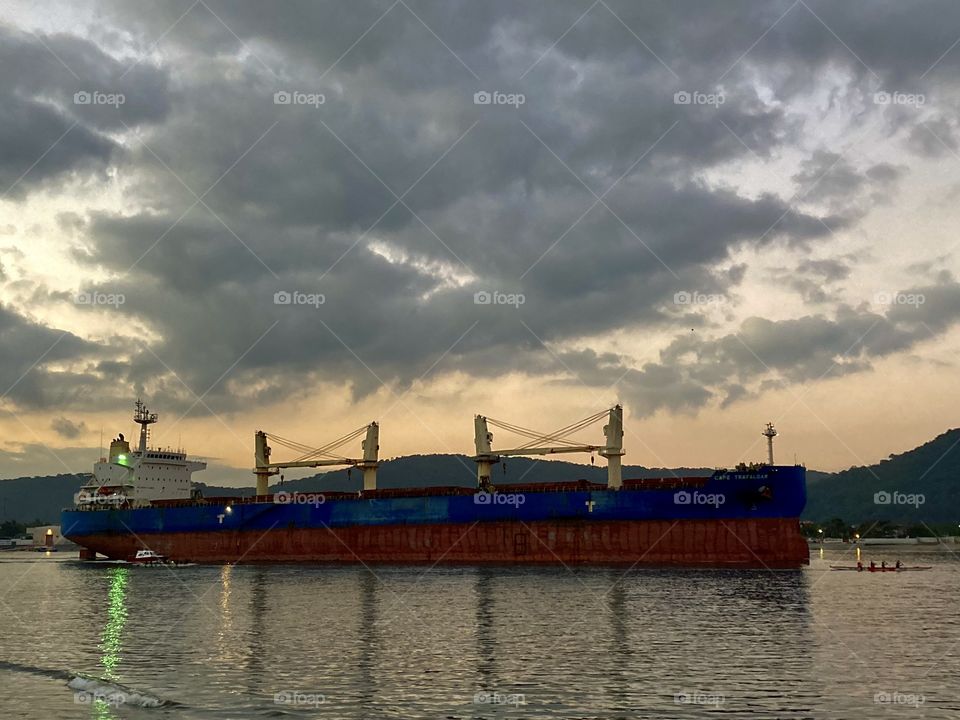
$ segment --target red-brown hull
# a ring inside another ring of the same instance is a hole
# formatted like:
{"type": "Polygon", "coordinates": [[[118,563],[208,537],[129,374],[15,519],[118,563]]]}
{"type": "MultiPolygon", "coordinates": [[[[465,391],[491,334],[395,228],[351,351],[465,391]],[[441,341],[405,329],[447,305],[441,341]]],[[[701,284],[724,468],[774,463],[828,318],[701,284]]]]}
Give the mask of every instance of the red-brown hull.
{"type": "Polygon", "coordinates": [[[430,524],[350,527],[334,529],[298,529],[274,528],[268,531],[237,531],[85,535],[79,541],[86,547],[115,559],[129,559],[146,547],[177,562],[244,563],[267,562],[311,562],[389,564],[485,564],[670,566],[796,568],[809,563],[809,549],[795,518],[764,518],[758,519],[651,521],[590,521],[490,522],[467,524],[430,524]]]}

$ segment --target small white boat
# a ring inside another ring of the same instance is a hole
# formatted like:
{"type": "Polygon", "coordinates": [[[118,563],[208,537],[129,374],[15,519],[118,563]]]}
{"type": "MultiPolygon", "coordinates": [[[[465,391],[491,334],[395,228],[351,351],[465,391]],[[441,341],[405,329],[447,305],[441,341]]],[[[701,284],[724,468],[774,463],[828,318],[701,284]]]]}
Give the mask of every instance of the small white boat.
{"type": "Polygon", "coordinates": [[[166,556],[161,555],[152,550],[146,549],[142,550],[138,550],[132,562],[142,564],[152,564],[165,563],[167,560],[166,556]]]}

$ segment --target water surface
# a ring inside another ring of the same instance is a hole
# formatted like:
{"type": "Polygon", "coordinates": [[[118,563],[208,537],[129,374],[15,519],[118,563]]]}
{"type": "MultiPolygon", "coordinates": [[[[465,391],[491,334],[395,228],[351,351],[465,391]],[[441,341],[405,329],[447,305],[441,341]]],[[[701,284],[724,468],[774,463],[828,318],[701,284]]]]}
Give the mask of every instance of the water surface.
{"type": "Polygon", "coordinates": [[[876,575],[828,571],[830,563],[855,561],[841,549],[815,554],[810,568],[795,572],[587,569],[434,568],[287,566],[195,566],[170,569],[82,563],[63,553],[47,556],[19,553],[0,557],[0,593],[5,622],[0,644],[0,718],[307,718],[704,718],[960,718],[960,623],[957,612],[960,562],[954,553],[871,549],[874,558],[935,564],[930,572],[876,575]]]}

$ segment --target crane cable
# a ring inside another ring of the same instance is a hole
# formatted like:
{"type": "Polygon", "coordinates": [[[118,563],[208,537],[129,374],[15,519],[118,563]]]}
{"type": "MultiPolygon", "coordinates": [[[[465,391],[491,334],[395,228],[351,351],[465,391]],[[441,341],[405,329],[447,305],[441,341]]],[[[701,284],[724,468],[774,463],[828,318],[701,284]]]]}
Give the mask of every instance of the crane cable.
{"type": "Polygon", "coordinates": [[[277,444],[302,454],[292,462],[300,462],[308,460],[323,458],[348,461],[349,458],[330,452],[337,448],[361,436],[367,431],[368,425],[365,425],[325,445],[316,448],[270,433],[265,433],[269,439],[277,444]]]}
{"type": "Polygon", "coordinates": [[[488,423],[494,426],[531,439],[518,449],[532,447],[545,442],[556,442],[566,446],[577,446],[577,443],[566,439],[566,437],[596,422],[609,413],[609,408],[552,432],[548,433],[543,433],[492,418],[486,418],[488,423]]]}

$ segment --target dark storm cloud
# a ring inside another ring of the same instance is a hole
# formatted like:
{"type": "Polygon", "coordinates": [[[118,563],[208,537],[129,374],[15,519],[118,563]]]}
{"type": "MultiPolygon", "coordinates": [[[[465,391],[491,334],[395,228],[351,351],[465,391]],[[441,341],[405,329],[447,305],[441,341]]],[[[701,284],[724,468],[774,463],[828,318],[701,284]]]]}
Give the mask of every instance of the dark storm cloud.
{"type": "MultiPolygon", "coordinates": [[[[921,13],[894,3],[877,4],[866,14],[847,5],[759,4],[654,6],[612,1],[589,10],[581,3],[286,3],[279,9],[256,2],[103,4],[104,23],[122,28],[141,53],[162,36],[162,67],[119,62],[80,37],[45,37],[84,85],[28,36],[9,34],[5,50],[23,75],[0,86],[16,107],[37,113],[0,126],[32,143],[22,153],[34,158],[76,119],[58,166],[30,173],[35,180],[91,162],[114,164],[128,185],[129,208],[60,219],[76,239],[75,259],[108,278],[84,289],[126,296],[111,316],[120,327],[148,327],[153,338],[91,363],[91,377],[170,396],[178,407],[189,407],[201,393],[216,410],[284,396],[315,382],[349,383],[357,396],[379,388],[381,380],[404,388],[423,374],[458,369],[484,378],[512,371],[582,375],[590,385],[620,382],[639,410],[696,409],[714,397],[744,398],[749,379],[773,371],[797,383],[829,367],[842,344],[875,316],[841,307],[835,314],[778,322],[751,317],[739,333],[765,361],[759,362],[732,336],[711,340],[692,333],[673,342],[659,362],[635,367],[629,358],[551,350],[582,337],[623,328],[636,332],[704,326],[703,316],[670,302],[679,291],[730,294],[748,271],[744,264],[722,271],[736,250],[782,243],[803,251],[854,225],[865,211],[859,199],[889,196],[903,170],[883,161],[860,167],[830,148],[816,151],[793,180],[807,195],[802,209],[769,192],[750,198],[703,179],[706,171],[776,154],[802,138],[805,120],[787,110],[790,100],[819,83],[826,69],[849,77],[849,94],[869,98],[882,89],[922,92],[933,78],[949,77],[960,57],[948,54],[925,82],[919,77],[954,40],[944,26],[960,24],[960,8],[946,3],[921,13]],[[75,106],[71,92],[88,88],[128,95],[118,108],[75,106]],[[521,107],[475,105],[475,91],[524,93],[521,107]],[[520,307],[473,302],[479,291],[524,294],[520,307]],[[278,91],[324,94],[322,105],[274,104],[278,91]],[[276,292],[323,294],[316,306],[274,304],[276,292]],[[677,104],[677,93],[722,94],[722,103],[677,104]],[[124,132],[123,153],[107,133],[118,133],[135,126],[139,137],[124,132]]],[[[915,344],[907,319],[879,316],[890,348],[915,344]]],[[[844,279],[842,267],[811,260],[801,279],[811,287],[844,279]]],[[[889,113],[891,127],[910,126],[917,114],[889,113]]],[[[49,386],[66,395],[77,378],[67,374],[49,386]]],[[[841,363],[845,373],[868,367],[867,356],[841,363]]],[[[949,322],[949,302],[930,323],[949,322]]],[[[23,168],[17,156],[1,168],[23,168]]]]}
{"type": "Polygon", "coordinates": [[[952,118],[940,116],[917,125],[911,130],[907,140],[908,146],[919,155],[929,157],[938,157],[946,155],[956,154],[958,147],[956,136],[956,121],[952,118]]]}
{"type": "Polygon", "coordinates": [[[65,372],[54,367],[62,363],[83,363],[109,351],[105,347],[84,340],[71,333],[48,327],[33,321],[4,306],[0,306],[0,345],[2,356],[0,367],[0,396],[22,407],[45,407],[55,404],[70,405],[87,400],[96,395],[95,386],[100,380],[95,375],[82,369],[65,372]]]}
{"type": "Polygon", "coordinates": [[[661,354],[660,363],[646,366],[645,373],[667,376],[672,387],[682,388],[685,401],[671,406],[663,401],[660,389],[653,389],[646,383],[637,383],[630,372],[624,377],[623,388],[634,404],[644,408],[698,406],[715,396],[726,394],[723,404],[729,404],[748,394],[748,387],[755,386],[761,391],[771,383],[798,383],[840,376],[871,369],[871,361],[908,350],[939,335],[960,322],[960,284],[945,276],[938,284],[911,288],[887,295],[888,307],[883,313],[841,305],[833,316],[813,315],[778,321],[753,316],[743,322],[737,332],[713,339],[703,339],[692,333],[678,336],[661,354]]]}
{"type": "Polygon", "coordinates": [[[780,269],[774,272],[773,277],[777,283],[790,287],[800,295],[806,303],[820,304],[838,300],[840,287],[837,283],[848,278],[851,272],[851,263],[853,259],[849,254],[840,258],[808,259],[802,261],[793,269],[780,269]]]}
{"type": "Polygon", "coordinates": [[[61,416],[53,419],[50,424],[52,430],[61,437],[67,439],[73,439],[79,436],[88,429],[82,420],[78,423],[61,416]]]}
{"type": "Polygon", "coordinates": [[[800,171],[793,178],[799,187],[806,188],[803,198],[806,202],[821,203],[838,212],[846,207],[849,214],[854,206],[862,213],[868,208],[868,203],[888,203],[897,189],[897,183],[905,173],[905,169],[886,162],[874,164],[861,171],[839,153],[822,150],[818,150],[803,163],[800,171]]]}
{"type": "Polygon", "coordinates": [[[845,279],[849,277],[851,269],[849,264],[840,259],[831,258],[829,259],[810,259],[802,261],[797,267],[797,271],[801,273],[817,276],[824,282],[830,283],[845,279]]]}
{"type": "Polygon", "coordinates": [[[8,192],[13,197],[22,197],[30,187],[43,181],[72,171],[81,172],[103,171],[120,150],[116,142],[102,133],[162,120],[169,108],[166,76],[154,67],[120,63],[88,40],[66,34],[47,35],[21,32],[0,25],[0,148],[0,192],[8,192]]]}

